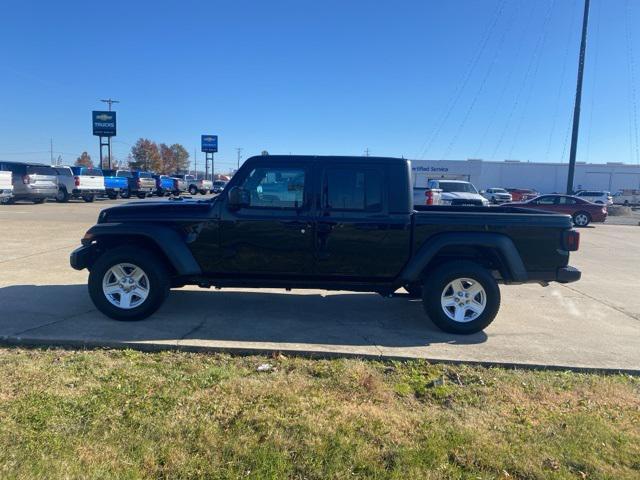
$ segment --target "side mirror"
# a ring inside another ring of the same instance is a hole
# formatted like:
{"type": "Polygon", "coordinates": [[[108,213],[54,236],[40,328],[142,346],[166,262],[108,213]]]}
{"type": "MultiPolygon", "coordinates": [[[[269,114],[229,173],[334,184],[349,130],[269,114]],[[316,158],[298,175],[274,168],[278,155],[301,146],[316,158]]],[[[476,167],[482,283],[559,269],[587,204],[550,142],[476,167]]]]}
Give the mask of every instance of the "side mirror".
{"type": "Polygon", "coordinates": [[[228,196],[228,207],[231,209],[236,210],[250,205],[250,199],[249,192],[241,187],[235,186],[229,191],[228,196]]]}

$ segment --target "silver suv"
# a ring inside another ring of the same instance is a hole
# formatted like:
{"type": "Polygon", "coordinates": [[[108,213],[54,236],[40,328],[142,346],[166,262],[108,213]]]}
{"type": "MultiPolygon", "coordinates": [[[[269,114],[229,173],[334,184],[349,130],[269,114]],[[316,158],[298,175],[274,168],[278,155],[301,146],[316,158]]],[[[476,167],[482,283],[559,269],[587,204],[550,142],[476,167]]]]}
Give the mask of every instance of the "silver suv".
{"type": "Polygon", "coordinates": [[[39,164],[30,164],[14,162],[0,162],[0,170],[5,171],[11,171],[13,180],[13,197],[7,200],[6,203],[10,203],[18,200],[29,200],[35,203],[42,203],[49,198],[55,198],[58,190],[56,171],[51,167],[39,164]]]}

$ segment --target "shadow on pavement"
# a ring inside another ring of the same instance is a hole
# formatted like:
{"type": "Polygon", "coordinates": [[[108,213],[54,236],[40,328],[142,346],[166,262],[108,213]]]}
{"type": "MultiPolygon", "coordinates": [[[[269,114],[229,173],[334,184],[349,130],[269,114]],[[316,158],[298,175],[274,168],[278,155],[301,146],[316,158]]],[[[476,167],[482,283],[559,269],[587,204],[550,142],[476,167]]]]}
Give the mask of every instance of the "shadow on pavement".
{"type": "Polygon", "coordinates": [[[261,344],[293,344],[317,345],[323,352],[331,351],[332,346],[343,353],[347,347],[365,346],[398,347],[422,347],[437,343],[460,344],[478,344],[487,341],[486,333],[463,336],[444,333],[432,324],[424,312],[420,301],[403,298],[383,298],[376,294],[343,293],[326,295],[298,290],[295,294],[256,290],[243,291],[231,290],[214,291],[181,289],[172,291],[164,306],[148,319],[136,322],[120,322],[109,319],[96,310],[89,298],[86,285],[18,285],[0,288],[0,337],[9,338],[36,339],[41,342],[67,340],[91,342],[162,342],[179,341],[207,346],[207,342],[237,342],[245,346],[249,343],[259,348],[261,344]]]}

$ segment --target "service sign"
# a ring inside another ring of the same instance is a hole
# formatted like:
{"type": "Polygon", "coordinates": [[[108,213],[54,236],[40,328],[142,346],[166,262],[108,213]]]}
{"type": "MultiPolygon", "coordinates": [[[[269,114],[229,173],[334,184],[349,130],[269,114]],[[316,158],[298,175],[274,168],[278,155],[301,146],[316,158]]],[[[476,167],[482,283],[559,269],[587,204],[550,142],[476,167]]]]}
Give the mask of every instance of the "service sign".
{"type": "Polygon", "coordinates": [[[218,151],[218,135],[201,135],[201,151],[205,153],[214,153],[218,151]]]}
{"type": "Polygon", "coordinates": [[[93,111],[92,113],[93,135],[97,136],[106,137],[116,136],[116,112],[112,111],[93,111]]]}

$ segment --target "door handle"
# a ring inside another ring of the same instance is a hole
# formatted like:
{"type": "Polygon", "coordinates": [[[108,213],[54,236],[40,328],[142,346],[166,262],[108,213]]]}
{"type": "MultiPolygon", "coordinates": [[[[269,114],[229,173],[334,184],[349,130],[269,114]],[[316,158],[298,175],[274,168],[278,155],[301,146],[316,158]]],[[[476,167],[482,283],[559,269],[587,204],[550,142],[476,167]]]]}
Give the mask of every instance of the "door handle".
{"type": "Polygon", "coordinates": [[[281,222],[284,227],[288,229],[300,230],[300,233],[306,233],[307,229],[308,229],[312,226],[309,222],[297,221],[283,221],[285,222],[281,222]]]}

